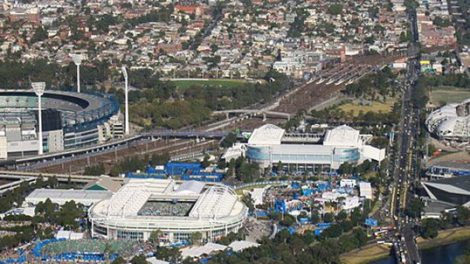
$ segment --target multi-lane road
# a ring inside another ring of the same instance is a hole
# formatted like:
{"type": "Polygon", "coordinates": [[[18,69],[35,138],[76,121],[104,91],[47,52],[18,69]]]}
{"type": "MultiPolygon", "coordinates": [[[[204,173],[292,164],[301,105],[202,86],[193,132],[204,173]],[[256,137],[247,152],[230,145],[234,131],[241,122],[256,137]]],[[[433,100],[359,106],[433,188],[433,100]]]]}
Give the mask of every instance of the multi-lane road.
{"type": "Polygon", "coordinates": [[[398,263],[420,263],[421,261],[417,245],[415,240],[416,236],[414,229],[415,225],[414,221],[405,215],[405,211],[408,204],[413,195],[412,191],[417,181],[417,166],[414,158],[416,154],[417,140],[419,129],[419,110],[416,106],[412,97],[417,84],[418,76],[420,71],[419,58],[418,35],[416,27],[416,14],[412,11],[409,16],[411,27],[412,36],[412,41],[409,46],[408,53],[409,58],[407,68],[406,80],[404,84],[404,91],[398,137],[398,149],[394,161],[394,167],[392,192],[391,197],[390,212],[393,217],[395,226],[397,231],[394,241],[394,247],[398,263]]]}

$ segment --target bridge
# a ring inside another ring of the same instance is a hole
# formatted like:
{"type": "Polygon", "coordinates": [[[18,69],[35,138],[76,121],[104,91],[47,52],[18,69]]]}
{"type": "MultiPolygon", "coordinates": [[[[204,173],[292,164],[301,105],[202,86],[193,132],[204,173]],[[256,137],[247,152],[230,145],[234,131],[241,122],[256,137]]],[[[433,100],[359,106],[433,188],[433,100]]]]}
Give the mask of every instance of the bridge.
{"type": "MultiPolygon", "coordinates": [[[[15,185],[18,185],[25,181],[29,182],[34,181],[38,178],[42,177],[46,179],[50,177],[54,177],[60,182],[65,182],[84,183],[88,183],[95,180],[99,178],[99,176],[80,175],[66,174],[58,174],[29,172],[13,171],[0,171],[0,179],[17,180],[17,181],[1,186],[0,188],[2,194],[4,188],[18,187],[15,185]]],[[[122,178],[117,177],[112,179],[118,181],[122,181],[122,178]]]]}
{"type": "Polygon", "coordinates": [[[280,112],[266,110],[252,109],[234,109],[230,110],[227,110],[215,111],[211,114],[215,115],[220,114],[225,114],[227,119],[229,119],[231,113],[232,114],[244,114],[252,116],[261,116],[263,117],[263,121],[265,121],[268,116],[272,117],[285,119],[290,120],[291,116],[291,114],[280,112]]]}

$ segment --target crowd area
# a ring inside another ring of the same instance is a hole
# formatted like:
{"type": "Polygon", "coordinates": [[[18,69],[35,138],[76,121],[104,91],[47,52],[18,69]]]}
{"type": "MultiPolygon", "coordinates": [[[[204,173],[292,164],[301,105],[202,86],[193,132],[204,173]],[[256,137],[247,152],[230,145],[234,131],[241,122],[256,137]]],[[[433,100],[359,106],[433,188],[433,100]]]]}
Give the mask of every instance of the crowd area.
{"type": "Polygon", "coordinates": [[[144,216],[187,216],[194,204],[194,202],[184,202],[176,201],[172,202],[158,201],[152,201],[146,203],[140,210],[137,214],[144,216]]]}

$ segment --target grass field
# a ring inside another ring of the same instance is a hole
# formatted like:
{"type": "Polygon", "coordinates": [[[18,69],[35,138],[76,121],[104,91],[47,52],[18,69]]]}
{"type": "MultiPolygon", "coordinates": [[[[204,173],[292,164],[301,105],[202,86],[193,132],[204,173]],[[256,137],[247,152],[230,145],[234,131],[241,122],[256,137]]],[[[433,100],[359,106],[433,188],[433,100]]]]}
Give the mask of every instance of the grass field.
{"type": "Polygon", "coordinates": [[[189,88],[194,85],[203,86],[212,86],[222,88],[234,88],[239,87],[244,85],[248,82],[247,81],[239,79],[209,79],[205,80],[181,80],[171,81],[176,85],[177,89],[184,90],[189,88]]]}
{"type": "Polygon", "coordinates": [[[430,103],[439,105],[442,103],[458,103],[468,98],[470,98],[470,91],[469,89],[465,89],[450,87],[439,87],[432,89],[432,90],[430,94],[430,103]]]}
{"type": "Polygon", "coordinates": [[[356,250],[343,254],[340,258],[342,263],[349,264],[362,264],[367,263],[387,257],[390,253],[390,246],[382,244],[371,244],[373,245],[368,245],[360,249],[356,250]]]}
{"type": "Polygon", "coordinates": [[[464,240],[466,240],[470,239],[470,227],[465,227],[446,230],[439,231],[439,233],[437,237],[433,239],[427,240],[420,237],[417,240],[419,248],[422,249],[432,248],[438,246],[445,245],[453,243],[464,240]]]}
{"type": "Polygon", "coordinates": [[[396,100],[395,98],[390,98],[384,103],[375,101],[370,104],[371,105],[362,105],[358,103],[352,102],[343,104],[339,106],[339,110],[340,109],[346,113],[348,113],[352,112],[354,116],[357,116],[361,110],[365,113],[370,111],[378,113],[379,112],[386,113],[391,111],[396,100]]]}

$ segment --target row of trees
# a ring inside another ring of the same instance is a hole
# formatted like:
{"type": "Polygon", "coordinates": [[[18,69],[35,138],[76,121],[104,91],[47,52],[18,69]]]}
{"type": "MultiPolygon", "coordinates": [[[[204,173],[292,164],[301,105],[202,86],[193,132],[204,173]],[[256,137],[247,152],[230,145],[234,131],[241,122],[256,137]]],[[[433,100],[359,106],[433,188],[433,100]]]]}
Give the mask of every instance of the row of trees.
{"type": "MultiPolygon", "coordinates": [[[[212,110],[219,110],[240,108],[257,103],[262,103],[273,99],[274,96],[282,92],[291,88],[293,84],[286,75],[273,71],[268,72],[265,77],[266,83],[260,84],[246,84],[242,86],[232,87],[223,87],[194,85],[187,89],[177,91],[174,85],[168,82],[163,82],[159,81],[158,76],[149,70],[139,70],[134,73],[130,83],[141,89],[131,92],[129,96],[131,113],[132,120],[141,126],[149,128],[157,126],[174,129],[190,125],[198,125],[209,119],[212,110]]],[[[121,100],[122,95],[118,93],[121,100]]]]}
{"type": "MultiPolygon", "coordinates": [[[[74,89],[76,81],[76,66],[72,63],[63,68],[55,62],[51,62],[44,59],[39,59],[23,62],[13,59],[7,59],[0,62],[0,88],[11,89],[31,89],[31,81],[44,81],[47,85],[47,89],[53,89],[70,90],[74,89]]],[[[93,61],[88,64],[83,64],[81,67],[81,83],[89,85],[95,85],[100,82],[107,80],[110,74],[107,62],[93,61]]]]}
{"type": "Polygon", "coordinates": [[[86,216],[83,205],[75,203],[75,201],[69,201],[61,206],[53,202],[48,198],[45,202],[39,202],[35,209],[35,221],[43,222],[54,225],[59,225],[67,229],[76,229],[80,226],[76,219],[85,219],[86,216]]]}
{"type": "Polygon", "coordinates": [[[15,188],[16,189],[4,192],[0,200],[0,213],[3,213],[9,210],[14,206],[18,206],[22,204],[26,196],[35,189],[40,188],[54,188],[58,186],[58,180],[54,177],[49,177],[46,181],[40,176],[34,183],[22,182],[19,187],[15,188]]]}
{"type": "Polygon", "coordinates": [[[447,75],[435,76],[426,76],[420,77],[420,82],[423,86],[428,87],[449,86],[463,88],[469,88],[470,86],[470,78],[465,74],[445,74],[447,75]]]}
{"type": "Polygon", "coordinates": [[[121,173],[132,172],[139,170],[144,170],[148,165],[153,167],[159,165],[163,165],[167,163],[170,159],[170,154],[166,152],[159,154],[155,153],[151,155],[145,155],[141,157],[134,156],[123,160],[113,165],[109,173],[112,176],[117,176],[121,173]]]}
{"type": "Polygon", "coordinates": [[[386,67],[376,73],[370,74],[365,76],[356,82],[346,86],[344,91],[347,95],[356,97],[357,98],[365,98],[373,100],[376,100],[378,94],[383,97],[395,96],[395,90],[391,82],[395,80],[396,76],[389,67],[386,67]]]}
{"type": "Polygon", "coordinates": [[[437,237],[439,230],[448,228],[456,226],[462,226],[470,224],[470,209],[462,206],[458,206],[455,213],[445,213],[441,219],[431,219],[427,218],[422,220],[421,225],[419,229],[420,235],[424,238],[429,238],[431,239],[437,237]]]}
{"type": "Polygon", "coordinates": [[[254,163],[250,163],[243,157],[238,157],[240,158],[230,160],[227,165],[228,169],[226,176],[226,180],[230,181],[234,180],[244,182],[253,182],[260,177],[260,169],[258,164],[254,163]]]}
{"type": "Polygon", "coordinates": [[[362,246],[367,243],[367,236],[363,229],[354,229],[351,233],[345,234],[336,238],[326,238],[320,242],[315,243],[315,237],[311,231],[303,235],[295,234],[291,236],[285,228],[278,233],[273,240],[263,239],[260,247],[247,249],[238,254],[229,254],[221,253],[212,258],[209,263],[227,263],[231,264],[240,263],[333,263],[340,263],[339,255],[343,253],[362,246]]]}
{"type": "Polygon", "coordinates": [[[399,119],[399,115],[400,103],[398,102],[393,105],[391,112],[358,111],[360,112],[356,115],[352,112],[346,112],[337,106],[328,107],[321,110],[312,110],[310,114],[316,122],[321,123],[334,123],[343,124],[348,122],[357,123],[364,125],[387,124],[391,125],[396,123],[399,119]]]}

